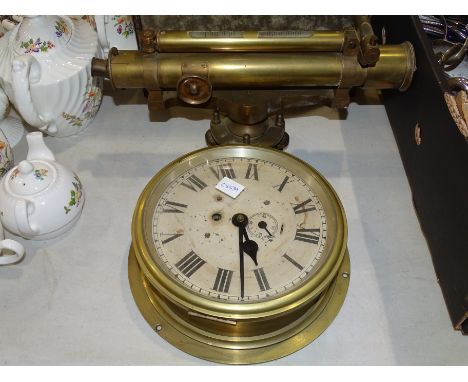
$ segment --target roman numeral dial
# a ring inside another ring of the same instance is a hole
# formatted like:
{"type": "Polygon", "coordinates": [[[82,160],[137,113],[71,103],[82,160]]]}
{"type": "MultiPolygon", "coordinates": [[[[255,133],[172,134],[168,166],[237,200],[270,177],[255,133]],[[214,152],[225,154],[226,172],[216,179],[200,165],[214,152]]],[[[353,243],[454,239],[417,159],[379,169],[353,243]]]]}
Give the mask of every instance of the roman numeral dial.
{"type": "Polygon", "coordinates": [[[177,202],[170,201],[166,201],[166,202],[163,207],[163,213],[184,213],[188,206],[189,205],[177,202]]]}
{"type": "Polygon", "coordinates": [[[187,277],[189,278],[203,266],[206,262],[197,255],[194,251],[191,251],[179,261],[175,265],[178,270],[187,277]]]}
{"type": "Polygon", "coordinates": [[[188,177],[186,181],[182,182],[181,185],[195,192],[205,189],[207,186],[207,184],[195,175],[192,175],[188,177]]]}
{"type": "Polygon", "coordinates": [[[245,177],[245,179],[253,179],[258,181],[259,180],[258,171],[258,164],[254,163],[256,164],[249,163],[245,177]]]}
{"type": "Polygon", "coordinates": [[[260,291],[265,291],[270,289],[270,286],[266,276],[265,272],[263,268],[259,268],[254,270],[255,277],[257,282],[260,289],[260,291]]]}
{"type": "Polygon", "coordinates": [[[307,229],[298,228],[296,232],[295,239],[295,240],[302,241],[308,243],[314,244],[318,244],[318,243],[320,239],[320,230],[319,228],[315,228],[307,229]]]}
{"type": "Polygon", "coordinates": [[[312,205],[312,200],[313,199],[309,198],[308,199],[301,203],[294,205],[293,209],[295,214],[302,214],[311,211],[315,211],[316,209],[316,207],[313,203],[312,205]]]}
{"type": "Polygon", "coordinates": [[[219,268],[217,272],[215,281],[212,289],[219,292],[228,293],[232,279],[232,278],[234,271],[219,268]]]}
{"type": "Polygon", "coordinates": [[[174,233],[169,234],[161,233],[160,235],[162,244],[166,244],[184,235],[182,234],[184,233],[174,233]]]}
{"type": "Polygon", "coordinates": [[[300,270],[303,270],[304,267],[295,260],[288,255],[286,254],[284,254],[283,257],[285,259],[294,266],[300,270]]]}
{"type": "Polygon", "coordinates": [[[281,183],[277,185],[274,185],[273,188],[275,188],[278,192],[282,192],[285,186],[291,181],[289,176],[285,176],[281,183]]]}
{"type": "Polygon", "coordinates": [[[233,168],[231,163],[227,163],[225,164],[219,164],[215,166],[210,166],[210,169],[217,179],[219,180],[225,177],[232,179],[236,179],[236,175],[233,168]]]}
{"type": "Polygon", "coordinates": [[[166,269],[168,274],[185,288],[213,300],[239,303],[259,301],[277,297],[297,287],[313,273],[324,249],[327,236],[327,223],[321,201],[310,185],[312,177],[305,179],[281,165],[258,158],[237,158],[231,156],[188,165],[186,169],[169,180],[162,178],[166,188],[159,194],[153,217],[152,235],[156,248],[153,258],[166,269]],[[225,194],[215,187],[225,176],[245,187],[235,198],[225,194]],[[233,224],[234,217],[242,215],[246,226],[233,224]]]}

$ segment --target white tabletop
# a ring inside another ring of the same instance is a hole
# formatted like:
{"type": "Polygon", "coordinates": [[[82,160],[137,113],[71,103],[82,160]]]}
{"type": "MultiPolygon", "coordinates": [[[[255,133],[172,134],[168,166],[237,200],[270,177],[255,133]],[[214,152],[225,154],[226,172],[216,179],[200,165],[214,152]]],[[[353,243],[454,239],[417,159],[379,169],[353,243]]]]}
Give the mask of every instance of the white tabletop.
{"type": "MultiPolygon", "coordinates": [[[[146,322],[134,302],[127,279],[127,262],[131,239],[130,229],[133,210],[139,194],[153,175],[168,162],[187,152],[205,146],[204,135],[210,121],[175,118],[165,122],[150,122],[147,107],[143,100],[116,106],[111,96],[105,96],[97,117],[88,129],[77,137],[59,139],[47,137],[46,142],[61,163],[75,170],[81,178],[87,198],[81,219],[69,233],[59,239],[41,242],[17,239],[25,245],[27,254],[19,264],[0,267],[0,364],[13,365],[207,365],[211,364],[181,352],[158,336],[146,322]]],[[[320,109],[317,113],[285,120],[291,140],[287,151],[311,164],[329,180],[343,202],[348,219],[351,280],[345,303],[334,322],[320,337],[302,350],[267,365],[333,365],[468,364],[468,339],[453,330],[435,274],[428,249],[413,208],[411,193],[385,109],[381,104],[360,105],[352,103],[346,119],[340,119],[335,112],[320,109]]],[[[26,157],[25,137],[14,150],[15,164],[26,157]]]]}

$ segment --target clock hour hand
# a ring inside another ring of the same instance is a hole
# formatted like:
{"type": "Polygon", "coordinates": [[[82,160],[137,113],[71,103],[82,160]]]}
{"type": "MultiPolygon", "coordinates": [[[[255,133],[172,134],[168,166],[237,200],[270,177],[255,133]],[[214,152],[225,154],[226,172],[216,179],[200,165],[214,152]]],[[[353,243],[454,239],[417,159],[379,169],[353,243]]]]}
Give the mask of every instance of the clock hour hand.
{"type": "Polygon", "coordinates": [[[241,213],[233,215],[232,222],[233,224],[238,227],[239,237],[239,249],[240,271],[241,293],[241,298],[245,297],[244,296],[244,253],[248,255],[254,262],[257,267],[258,265],[257,260],[258,244],[254,241],[249,239],[246,229],[246,225],[248,224],[248,219],[246,215],[241,213]]]}
{"type": "Polygon", "coordinates": [[[243,251],[252,259],[256,266],[258,266],[257,257],[257,253],[259,248],[257,243],[254,241],[249,239],[247,233],[245,226],[243,226],[239,228],[241,228],[243,232],[243,235],[246,240],[243,242],[242,247],[243,251]]]}

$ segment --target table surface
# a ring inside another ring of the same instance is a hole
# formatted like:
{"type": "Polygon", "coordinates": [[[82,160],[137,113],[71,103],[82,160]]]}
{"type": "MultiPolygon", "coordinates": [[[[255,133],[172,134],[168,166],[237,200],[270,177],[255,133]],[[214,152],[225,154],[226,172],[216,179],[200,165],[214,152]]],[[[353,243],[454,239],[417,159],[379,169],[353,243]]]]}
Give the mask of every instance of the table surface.
{"type": "MultiPolygon", "coordinates": [[[[152,176],[168,162],[187,152],[205,146],[204,135],[210,121],[181,118],[173,118],[166,122],[151,122],[144,99],[124,95],[116,106],[116,97],[107,94],[93,124],[79,136],[61,139],[46,137],[46,142],[60,162],[78,173],[86,190],[86,201],[81,219],[73,229],[61,238],[48,241],[30,241],[5,233],[24,244],[27,253],[21,263],[0,267],[0,364],[11,365],[208,365],[212,364],[183,353],[158,336],[145,321],[133,300],[127,277],[128,252],[131,244],[131,219],[138,196],[152,176]]],[[[317,339],[302,350],[266,365],[427,365],[468,364],[468,338],[453,330],[435,274],[428,249],[413,207],[410,189],[384,107],[376,101],[365,104],[351,103],[346,118],[339,118],[336,112],[324,108],[302,116],[286,119],[286,125],[291,139],[287,151],[311,164],[327,178],[338,193],[346,211],[349,228],[348,246],[351,260],[351,282],[344,305],[331,326],[317,339]]],[[[25,137],[14,149],[15,163],[25,158],[27,147],[25,137]]]]}

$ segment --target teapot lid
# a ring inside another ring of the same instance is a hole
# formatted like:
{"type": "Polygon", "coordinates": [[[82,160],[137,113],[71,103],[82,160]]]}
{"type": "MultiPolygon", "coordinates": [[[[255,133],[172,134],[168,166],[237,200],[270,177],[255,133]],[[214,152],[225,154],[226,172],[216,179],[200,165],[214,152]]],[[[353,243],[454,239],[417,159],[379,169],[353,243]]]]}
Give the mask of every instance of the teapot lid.
{"type": "Polygon", "coordinates": [[[42,161],[33,161],[23,160],[10,172],[8,180],[11,191],[19,195],[30,195],[38,193],[47,188],[53,182],[53,169],[46,163],[42,161]]]}
{"type": "Polygon", "coordinates": [[[72,35],[73,29],[73,24],[70,19],[63,17],[62,16],[25,16],[19,25],[14,38],[14,49],[17,54],[50,54],[54,53],[58,50],[67,45],[72,35]]]}

